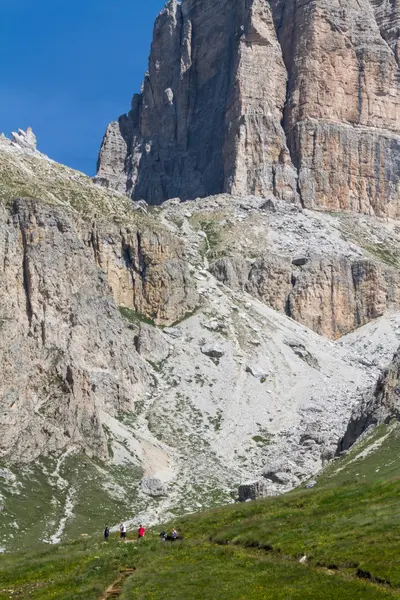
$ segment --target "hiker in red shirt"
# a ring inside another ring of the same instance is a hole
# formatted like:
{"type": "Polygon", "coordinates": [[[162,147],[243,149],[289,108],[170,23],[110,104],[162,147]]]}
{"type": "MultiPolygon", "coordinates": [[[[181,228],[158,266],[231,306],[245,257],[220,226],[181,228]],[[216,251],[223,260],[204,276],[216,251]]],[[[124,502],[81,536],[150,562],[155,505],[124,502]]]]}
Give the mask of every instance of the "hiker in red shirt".
{"type": "Polygon", "coordinates": [[[138,539],[140,539],[144,537],[145,533],[145,527],[144,529],[143,525],[140,525],[138,529],[138,539]]]}

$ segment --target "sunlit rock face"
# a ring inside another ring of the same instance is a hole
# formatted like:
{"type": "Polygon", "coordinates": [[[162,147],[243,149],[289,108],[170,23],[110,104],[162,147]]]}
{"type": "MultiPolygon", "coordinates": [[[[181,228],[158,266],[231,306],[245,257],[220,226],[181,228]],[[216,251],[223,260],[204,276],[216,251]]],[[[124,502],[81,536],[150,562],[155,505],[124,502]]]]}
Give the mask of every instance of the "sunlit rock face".
{"type": "Polygon", "coordinates": [[[183,0],[181,4],[171,0],[157,18],[147,74],[140,94],[134,96],[131,111],[109,125],[100,151],[97,181],[155,205],[177,196],[185,199],[225,192],[237,194],[274,195],[291,202],[300,201],[309,208],[342,209],[397,218],[399,211],[400,155],[400,84],[398,60],[399,5],[382,0],[350,0],[344,8],[338,0],[316,0],[298,5],[296,1],[236,0],[183,0]]]}
{"type": "Polygon", "coordinates": [[[322,0],[305,3],[297,8],[295,1],[272,0],[271,4],[279,37],[289,75],[288,92],[284,116],[285,126],[293,159],[299,172],[299,184],[304,206],[343,209],[386,216],[398,216],[399,205],[400,148],[399,143],[400,113],[399,109],[400,93],[396,43],[389,43],[392,35],[389,24],[398,21],[395,10],[389,12],[386,2],[349,0],[346,5],[336,0],[322,0]]]}
{"type": "Polygon", "coordinates": [[[173,0],[168,3],[156,21],[148,71],[145,78],[141,94],[134,96],[130,113],[108,127],[100,153],[97,181],[126,192],[136,199],[144,198],[153,205],[177,196],[188,199],[222,192],[263,195],[270,192],[290,201],[297,201],[296,172],[292,164],[281,123],[286,95],[287,75],[269,4],[261,0],[227,0],[211,1],[185,0],[180,4],[173,0]]]}

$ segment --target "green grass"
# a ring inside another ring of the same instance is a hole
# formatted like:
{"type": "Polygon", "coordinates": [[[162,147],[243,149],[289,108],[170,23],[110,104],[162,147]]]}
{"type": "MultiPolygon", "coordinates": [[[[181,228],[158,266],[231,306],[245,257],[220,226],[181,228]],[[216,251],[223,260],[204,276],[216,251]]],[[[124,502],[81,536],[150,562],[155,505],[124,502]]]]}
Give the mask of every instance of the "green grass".
{"type": "Polygon", "coordinates": [[[208,537],[219,543],[271,549],[275,552],[294,557],[307,554],[312,565],[334,566],[356,576],[358,570],[370,573],[373,578],[389,581],[400,589],[400,566],[397,561],[400,554],[400,468],[399,457],[400,443],[399,428],[395,427],[384,440],[381,447],[364,458],[356,459],[359,454],[389,431],[383,427],[376,430],[370,439],[358,445],[344,459],[331,465],[319,480],[317,487],[310,490],[299,489],[287,495],[250,504],[238,505],[183,519],[178,526],[191,537],[208,537]]]}
{"type": "Polygon", "coordinates": [[[118,307],[120,313],[125,319],[131,323],[137,324],[138,323],[142,323],[150,325],[155,326],[155,321],[145,315],[144,315],[129,308],[122,306],[118,307]]]}
{"type": "Polygon", "coordinates": [[[206,214],[198,213],[192,216],[190,220],[191,223],[194,228],[202,231],[206,234],[207,238],[205,239],[201,254],[208,257],[210,259],[216,259],[226,255],[226,250],[223,237],[224,219],[228,216],[224,213],[219,212],[206,214]]]}
{"type": "Polygon", "coordinates": [[[16,478],[14,486],[8,479],[0,478],[0,504],[5,506],[0,513],[0,547],[17,550],[23,547],[43,547],[42,539],[50,539],[58,529],[58,525],[64,513],[65,500],[69,489],[73,489],[73,515],[67,520],[63,536],[63,540],[74,539],[82,533],[91,534],[101,531],[105,523],[111,524],[127,518],[137,511],[143,510],[143,500],[138,500],[138,486],[143,473],[141,469],[130,464],[107,466],[84,455],[70,455],[63,464],[59,474],[69,483],[65,490],[60,489],[51,475],[57,463],[52,459],[42,459],[33,467],[22,469],[13,468],[16,478]]]}
{"type": "Polygon", "coordinates": [[[157,217],[158,209],[152,207],[148,209],[149,214],[145,214],[140,211],[133,211],[131,199],[123,194],[95,185],[90,177],[80,172],[61,164],[43,159],[37,155],[5,151],[4,142],[0,146],[0,205],[11,207],[13,202],[17,198],[27,198],[38,200],[43,204],[54,205],[69,211],[80,220],[89,221],[96,219],[98,225],[108,227],[113,223],[119,225],[136,227],[143,231],[147,230],[168,232],[157,217]]]}
{"type": "Polygon", "coordinates": [[[353,217],[344,213],[338,213],[333,216],[339,216],[341,230],[347,240],[355,244],[367,252],[375,258],[389,266],[398,268],[400,265],[400,250],[390,242],[380,243],[371,243],[370,234],[361,227],[355,222],[353,217]]]}
{"type": "Polygon", "coordinates": [[[400,436],[398,425],[380,427],[342,458],[332,463],[318,479],[317,487],[309,490],[302,488],[283,496],[250,503],[232,505],[206,512],[179,518],[167,525],[168,530],[174,524],[184,535],[186,540],[171,545],[159,542],[156,529],[143,543],[120,544],[113,538],[108,545],[101,543],[101,537],[82,539],[72,544],[43,549],[38,553],[3,555],[0,567],[0,599],[12,597],[69,600],[99,598],[102,592],[124,568],[136,566],[136,571],[123,585],[121,599],[154,600],[178,599],[259,600],[378,600],[382,598],[400,598],[400,476],[400,436]],[[307,564],[299,564],[299,558],[307,554],[307,564]]]}
{"type": "Polygon", "coordinates": [[[252,438],[254,442],[258,443],[256,444],[266,445],[270,444],[270,438],[260,435],[257,435],[252,438]]]}
{"type": "Polygon", "coordinates": [[[204,543],[196,546],[185,544],[160,549],[151,556],[138,556],[138,572],[127,582],[120,600],[140,600],[144,599],[167,600],[195,599],[202,600],[227,599],[234,600],[303,600],[308,599],[343,600],[393,598],[391,593],[356,580],[348,581],[319,570],[312,570],[297,563],[273,557],[267,554],[239,548],[223,547],[204,543]]]}
{"type": "Polygon", "coordinates": [[[27,553],[4,557],[0,567],[0,600],[16,597],[21,599],[97,600],[123,569],[135,567],[137,571],[125,582],[120,600],[180,600],[184,599],[255,600],[319,600],[375,600],[400,597],[396,591],[384,586],[377,586],[368,581],[341,575],[323,568],[312,568],[282,556],[237,546],[222,546],[208,542],[164,544],[157,540],[147,540],[143,543],[119,543],[114,535],[107,544],[98,540],[86,539],[56,547],[47,548],[37,554],[27,553]]]}
{"type": "Polygon", "coordinates": [[[113,192],[94,185],[90,178],[63,165],[47,161],[33,155],[6,152],[1,148],[0,173],[0,203],[10,204],[13,199],[20,197],[39,199],[44,202],[69,208],[84,217],[90,217],[94,215],[116,218],[131,218],[129,199],[113,192]]]}
{"type": "Polygon", "coordinates": [[[389,265],[389,266],[398,267],[400,266],[400,256],[398,251],[391,248],[385,244],[380,244],[370,245],[365,244],[365,249],[376,257],[381,261],[389,265]]]}
{"type": "Polygon", "coordinates": [[[120,569],[129,566],[133,558],[133,548],[129,545],[118,545],[114,538],[107,544],[87,539],[60,546],[48,547],[39,552],[34,553],[22,553],[9,557],[3,557],[0,569],[0,600],[12,597],[11,591],[19,598],[28,598],[44,600],[56,598],[69,599],[81,598],[97,600],[108,585],[118,576],[120,569]]]}

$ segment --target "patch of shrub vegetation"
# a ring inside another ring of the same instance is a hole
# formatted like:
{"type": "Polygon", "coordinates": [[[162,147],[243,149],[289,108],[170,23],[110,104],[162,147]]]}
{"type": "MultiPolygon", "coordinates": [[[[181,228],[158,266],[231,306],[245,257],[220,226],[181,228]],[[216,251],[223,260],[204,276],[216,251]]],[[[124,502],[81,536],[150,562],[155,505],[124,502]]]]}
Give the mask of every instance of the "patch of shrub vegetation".
{"type": "Polygon", "coordinates": [[[131,323],[142,323],[150,325],[155,327],[155,322],[147,316],[135,311],[132,309],[123,306],[119,306],[118,309],[120,313],[125,319],[131,323]]]}

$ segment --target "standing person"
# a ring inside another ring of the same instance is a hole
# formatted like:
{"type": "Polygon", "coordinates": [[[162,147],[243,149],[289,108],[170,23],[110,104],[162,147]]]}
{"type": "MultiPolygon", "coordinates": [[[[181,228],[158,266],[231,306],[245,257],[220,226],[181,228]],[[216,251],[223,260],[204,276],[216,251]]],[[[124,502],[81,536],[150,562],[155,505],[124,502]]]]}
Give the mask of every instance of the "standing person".
{"type": "Polygon", "coordinates": [[[140,525],[138,529],[138,539],[140,539],[144,537],[145,533],[145,527],[142,526],[144,525],[140,525]]]}
{"type": "Polygon", "coordinates": [[[106,524],[104,532],[104,537],[105,541],[109,541],[108,540],[110,533],[109,527],[106,524]]]}
{"type": "Polygon", "coordinates": [[[120,537],[121,539],[125,539],[126,537],[126,527],[124,523],[122,521],[119,528],[120,530],[120,537]]]}

